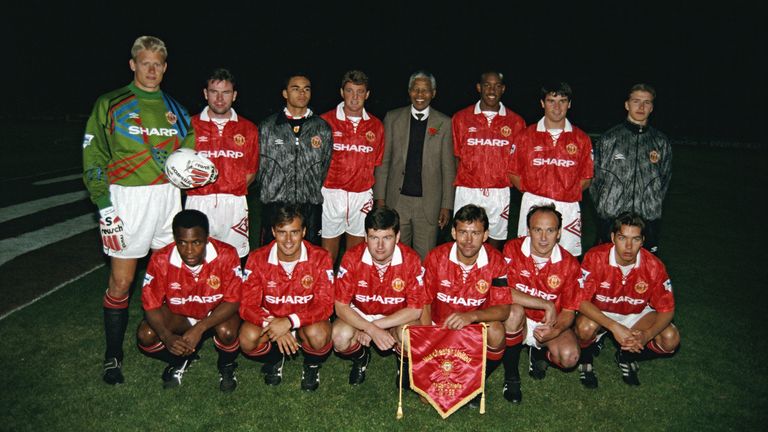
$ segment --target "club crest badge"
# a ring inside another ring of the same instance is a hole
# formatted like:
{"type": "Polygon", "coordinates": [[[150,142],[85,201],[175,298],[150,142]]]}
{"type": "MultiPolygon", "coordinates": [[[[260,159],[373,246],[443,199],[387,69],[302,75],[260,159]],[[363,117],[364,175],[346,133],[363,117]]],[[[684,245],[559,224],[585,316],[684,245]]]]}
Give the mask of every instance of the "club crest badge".
{"type": "Polygon", "coordinates": [[[648,284],[644,281],[640,281],[636,283],[634,288],[635,290],[638,294],[642,294],[646,292],[648,288],[648,284]]]}
{"type": "Polygon", "coordinates": [[[398,278],[395,278],[392,282],[391,286],[393,290],[397,292],[401,292],[403,291],[405,287],[405,283],[402,279],[398,278]]]}
{"type": "Polygon", "coordinates": [[[561,279],[556,275],[550,275],[547,279],[547,284],[550,288],[554,290],[558,289],[561,284],[561,279]]]}
{"type": "Polygon", "coordinates": [[[165,117],[169,124],[171,125],[175,125],[177,121],[177,116],[173,113],[169,111],[167,113],[166,111],[165,117]]]}
{"type": "Polygon", "coordinates": [[[655,150],[652,150],[649,154],[649,159],[652,164],[658,163],[661,158],[661,156],[659,152],[655,150]]]}
{"type": "Polygon", "coordinates": [[[570,143],[565,147],[567,152],[569,155],[573,155],[576,154],[578,149],[576,145],[572,143],[570,143]]]}
{"type": "Polygon", "coordinates": [[[482,279],[481,279],[477,282],[476,287],[477,291],[481,294],[485,294],[488,290],[489,286],[488,282],[482,279]]]}
{"type": "Polygon", "coordinates": [[[210,275],[207,281],[208,286],[212,288],[210,289],[216,290],[220,288],[221,284],[221,282],[220,278],[215,275],[210,275]]]}
{"type": "Polygon", "coordinates": [[[311,138],[311,144],[312,148],[318,149],[321,147],[322,141],[321,137],[319,136],[315,136],[311,138]]]}
{"type": "Polygon", "coordinates": [[[233,138],[235,144],[239,146],[243,146],[244,145],[246,141],[245,137],[241,134],[236,134],[233,138]]]}
{"type": "Polygon", "coordinates": [[[372,131],[368,131],[366,134],[366,139],[370,142],[372,142],[376,140],[376,134],[372,131]]]}
{"type": "Polygon", "coordinates": [[[312,287],[314,280],[312,276],[310,275],[304,275],[301,280],[301,284],[304,289],[309,289],[312,287]]]}
{"type": "Polygon", "coordinates": [[[510,136],[512,132],[510,127],[508,126],[503,126],[500,130],[501,135],[505,137],[506,137],[510,136]]]}

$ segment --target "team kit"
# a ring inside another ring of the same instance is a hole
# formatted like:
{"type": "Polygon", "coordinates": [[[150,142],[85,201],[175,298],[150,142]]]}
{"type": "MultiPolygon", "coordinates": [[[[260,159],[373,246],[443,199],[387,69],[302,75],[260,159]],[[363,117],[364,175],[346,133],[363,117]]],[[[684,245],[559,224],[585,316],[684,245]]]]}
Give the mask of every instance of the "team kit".
{"type": "Polygon", "coordinates": [[[479,100],[449,117],[430,106],[437,93],[436,77],[422,70],[408,78],[409,105],[389,112],[382,121],[364,109],[370,93],[367,74],[351,69],[342,76],[339,105],[320,116],[310,109],[311,81],[304,73],[287,76],[280,90],[286,105],[256,125],[232,108],[238,96],[235,77],[226,69],[215,69],[202,85],[206,108],[193,116],[161,88],[169,52],[161,39],[143,35],[134,42],[129,62],[133,81],[98,98],[87,123],[83,144],[84,182],[98,211],[104,252],[110,259],[110,276],[102,302],[106,345],[102,379],[109,384],[123,384],[123,350],[131,291],[139,259],[151,254],[141,290],[144,316],[135,335],[140,352],[163,362],[162,386],[178,388],[206,339],[213,339],[221,392],[236,390],[238,361],[259,366],[266,385],[281,385],[286,358],[302,358],[301,390],[314,391],[319,387],[321,366],[332,354],[350,362],[349,385],[363,385],[372,355],[393,353],[392,383],[409,389],[409,373],[398,363],[409,342],[402,337],[404,326],[433,325],[456,330],[481,322],[487,327],[486,378],[503,365],[503,397],[513,405],[523,402],[519,365],[522,350],[528,350],[528,374],[535,380],[544,379],[549,368],[576,372],[585,389],[599,387],[593,360],[608,338],[616,343],[616,375],[629,385],[639,385],[639,361],[674,355],[681,341],[674,319],[674,298],[667,270],[657,255],[662,203],[671,177],[671,148],[665,135],[647,123],[657,93],[647,83],[632,86],[625,103],[627,118],[594,142],[566,118],[573,99],[570,85],[560,81],[541,88],[542,119],[529,125],[500,101],[506,89],[502,72],[484,71],[476,84],[479,100]],[[582,255],[580,201],[588,188],[598,213],[598,244],[582,255]],[[510,186],[523,192],[516,238],[508,239],[510,186]],[[259,191],[261,232],[250,232],[247,193],[259,191]],[[450,228],[452,240],[437,245],[441,228],[450,228]]]}

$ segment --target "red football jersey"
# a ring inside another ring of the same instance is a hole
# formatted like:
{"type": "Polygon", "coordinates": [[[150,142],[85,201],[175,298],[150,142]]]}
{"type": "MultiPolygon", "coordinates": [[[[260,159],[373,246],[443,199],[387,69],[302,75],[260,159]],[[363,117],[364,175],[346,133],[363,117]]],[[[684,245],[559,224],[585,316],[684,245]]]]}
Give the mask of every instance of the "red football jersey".
{"type": "Polygon", "coordinates": [[[448,316],[455,312],[464,312],[487,308],[493,305],[512,304],[511,294],[507,281],[507,269],[505,260],[500,252],[486,244],[481,249],[476,262],[464,282],[462,269],[458,261],[455,241],[441,245],[430,251],[425,260],[425,281],[428,303],[431,303],[432,321],[440,326],[448,316]]]}
{"type": "Polygon", "coordinates": [[[367,315],[389,315],[403,308],[421,309],[427,302],[423,279],[424,273],[420,257],[414,250],[400,243],[395,248],[393,256],[388,268],[381,279],[365,242],[361,243],[344,253],[335,284],[336,301],[347,304],[352,304],[367,315]]]}
{"type": "MultiPolygon", "coordinates": [[[[557,244],[553,250],[548,263],[538,270],[531,253],[531,238],[526,236],[510,240],[505,245],[503,253],[508,263],[508,281],[510,286],[526,294],[553,302],[558,313],[564,309],[575,311],[579,309],[581,298],[580,282],[581,270],[579,262],[568,252],[557,244]]],[[[535,321],[540,322],[544,321],[545,311],[525,308],[526,316],[535,321]]]]}
{"type": "Polygon", "coordinates": [[[345,115],[342,102],[336,108],[325,113],[321,116],[331,127],[333,131],[333,149],[330,167],[323,186],[332,189],[340,189],[350,192],[363,192],[372,188],[374,183],[374,168],[382,163],[384,144],[384,130],[382,122],[377,118],[363,110],[363,115],[356,127],[345,115]]]}
{"type": "Polygon", "coordinates": [[[142,294],[142,303],[145,310],[158,309],[165,303],[172,313],[196,319],[203,319],[222,302],[239,302],[241,294],[241,274],[240,261],[236,250],[227,244],[209,237],[206,249],[205,258],[197,278],[183,262],[175,244],[170,244],[152,254],[143,283],[142,294]]]}
{"type": "Polygon", "coordinates": [[[593,177],[592,145],[589,136],[566,120],[565,128],[555,143],[545,128],[543,119],[536,124],[530,125],[514,138],[514,150],[511,171],[521,178],[521,187],[522,191],[564,202],[579,202],[582,198],[581,180],[593,177]]]}
{"type": "Polygon", "coordinates": [[[662,262],[655,256],[646,250],[641,248],[635,264],[625,278],[615,259],[614,245],[610,243],[605,243],[590,249],[585,256],[582,265],[582,270],[584,277],[584,291],[583,300],[590,301],[602,311],[625,315],[639,313],[648,305],[659,312],[665,312],[674,311],[674,298],[670,279],[662,262]]]}
{"type": "Polygon", "coordinates": [[[250,253],[244,272],[244,280],[240,314],[242,318],[261,327],[267,317],[288,317],[291,321],[294,329],[329,319],[333,310],[333,267],[330,256],[327,251],[306,241],[302,241],[301,254],[298,262],[289,276],[277,259],[277,243],[273,242],[250,253]]]}
{"type": "Polygon", "coordinates": [[[518,115],[501,105],[499,112],[492,120],[490,125],[481,110],[479,102],[456,113],[452,119],[452,126],[454,149],[455,156],[459,159],[455,181],[454,185],[472,188],[504,188],[510,186],[508,174],[511,170],[512,148],[512,137],[525,128],[525,121],[518,115]]]}
{"type": "Polygon", "coordinates": [[[216,182],[199,188],[190,189],[186,191],[187,195],[230,194],[240,196],[247,195],[246,175],[256,173],[258,169],[259,155],[258,130],[255,124],[232,111],[232,117],[225,125],[221,135],[215,123],[210,120],[207,107],[202,113],[193,117],[192,122],[195,132],[195,150],[212,161],[218,170],[219,176],[216,182]]]}

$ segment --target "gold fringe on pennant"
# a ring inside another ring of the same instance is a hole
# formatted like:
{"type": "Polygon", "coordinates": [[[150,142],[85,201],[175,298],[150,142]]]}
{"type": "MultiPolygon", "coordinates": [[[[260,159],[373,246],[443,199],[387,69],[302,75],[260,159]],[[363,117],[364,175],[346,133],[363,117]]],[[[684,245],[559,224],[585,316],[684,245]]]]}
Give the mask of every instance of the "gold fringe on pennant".
{"type": "Polygon", "coordinates": [[[485,409],[486,396],[485,391],[485,384],[487,345],[487,325],[485,322],[481,322],[483,330],[482,332],[483,338],[483,360],[482,362],[483,366],[482,371],[481,400],[479,412],[481,414],[485,414],[486,410],[485,409]]]}
{"type": "Polygon", "coordinates": [[[402,378],[404,371],[403,372],[404,364],[404,358],[406,342],[406,337],[408,337],[408,346],[410,346],[409,335],[410,334],[406,332],[408,325],[404,325],[401,333],[401,337],[402,345],[401,343],[400,364],[400,378],[398,386],[399,386],[399,398],[397,411],[396,415],[396,419],[401,420],[404,416],[402,402],[403,387],[402,382],[403,382],[402,378]]]}

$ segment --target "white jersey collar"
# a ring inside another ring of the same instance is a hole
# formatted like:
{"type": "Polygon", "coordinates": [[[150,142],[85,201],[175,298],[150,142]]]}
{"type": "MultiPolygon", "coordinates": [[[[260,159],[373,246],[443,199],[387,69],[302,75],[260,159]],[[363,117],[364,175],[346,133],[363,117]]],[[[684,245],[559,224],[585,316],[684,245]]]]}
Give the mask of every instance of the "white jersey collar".
{"type": "MultiPolygon", "coordinates": [[[[481,268],[488,265],[488,256],[486,251],[484,245],[480,249],[476,262],[477,268],[481,268]]],[[[461,265],[460,261],[458,261],[457,253],[458,253],[457,249],[457,245],[455,241],[454,241],[449,254],[449,260],[454,263],[461,265]]]]}
{"type": "MultiPolygon", "coordinates": [[[[268,263],[274,265],[279,265],[278,254],[278,248],[276,242],[270,250],[268,258],[268,263]]],[[[300,257],[298,262],[303,262],[308,260],[308,256],[307,249],[303,241],[302,240],[301,245],[301,250],[300,257]]]]}
{"type": "MultiPolygon", "coordinates": [[[[393,252],[392,259],[390,265],[394,266],[402,264],[403,261],[402,254],[399,244],[397,244],[393,252]]],[[[373,265],[374,263],[370,252],[367,247],[366,247],[362,256],[362,263],[369,265],[373,265]]]]}
{"type": "MultiPolygon", "coordinates": [[[[343,101],[337,105],[336,114],[336,118],[341,121],[345,121],[346,120],[346,116],[343,109],[345,105],[343,101]]],[[[363,108],[362,115],[362,119],[366,121],[368,121],[370,118],[365,108],[363,108]]]]}
{"type": "MultiPolygon", "coordinates": [[[[502,116],[506,116],[506,111],[505,107],[501,101],[500,104],[500,109],[499,107],[498,115],[502,116]]],[[[475,104],[474,113],[476,115],[482,113],[482,109],[480,107],[480,101],[479,101],[475,104]]]]}
{"type": "MultiPolygon", "coordinates": [[[[547,130],[544,124],[544,117],[543,117],[538,121],[536,131],[539,132],[544,132],[547,130]]],[[[572,132],[573,130],[572,124],[570,122],[566,117],[565,122],[565,128],[562,130],[565,132],[572,132]]]]}
{"type": "MultiPolygon", "coordinates": [[[[207,122],[210,121],[209,108],[207,105],[203,110],[200,115],[200,119],[207,122]]],[[[238,121],[238,117],[233,107],[229,110],[231,111],[231,115],[229,121],[238,121]]]]}
{"type": "MultiPolygon", "coordinates": [[[[206,245],[205,260],[204,258],[205,263],[209,263],[215,259],[218,255],[216,249],[213,244],[209,241],[206,245]]],[[[179,253],[178,248],[174,246],[169,260],[170,264],[176,267],[181,268],[183,262],[179,253]]]]}
{"type": "MultiPolygon", "coordinates": [[[[611,247],[609,254],[609,265],[613,267],[619,267],[618,262],[617,264],[615,253],[616,255],[615,245],[611,247]]],[[[641,258],[641,251],[639,251],[637,255],[637,258],[633,268],[637,268],[640,266],[641,258]]]]}

